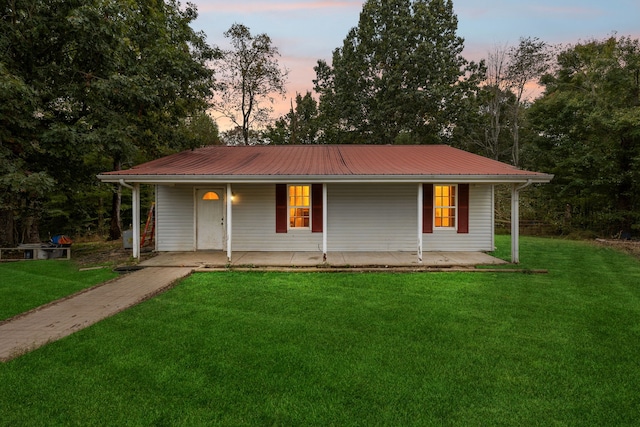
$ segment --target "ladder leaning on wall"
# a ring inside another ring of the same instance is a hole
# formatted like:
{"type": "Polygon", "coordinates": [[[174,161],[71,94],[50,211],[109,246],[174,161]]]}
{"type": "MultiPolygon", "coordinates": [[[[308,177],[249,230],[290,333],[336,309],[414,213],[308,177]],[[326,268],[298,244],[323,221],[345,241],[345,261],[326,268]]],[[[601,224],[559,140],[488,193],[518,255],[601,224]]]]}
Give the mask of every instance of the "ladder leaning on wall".
{"type": "Polygon", "coordinates": [[[147,242],[150,246],[153,241],[155,232],[155,202],[152,203],[148,212],[147,218],[143,234],[140,243],[140,247],[143,247],[147,242]]]}

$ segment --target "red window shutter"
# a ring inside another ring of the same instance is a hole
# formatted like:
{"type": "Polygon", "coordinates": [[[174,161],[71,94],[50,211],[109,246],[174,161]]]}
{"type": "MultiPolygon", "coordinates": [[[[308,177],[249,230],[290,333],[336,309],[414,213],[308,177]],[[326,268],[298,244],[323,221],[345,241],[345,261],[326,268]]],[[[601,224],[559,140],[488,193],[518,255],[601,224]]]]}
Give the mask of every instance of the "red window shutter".
{"type": "Polygon", "coordinates": [[[433,184],[423,184],[423,233],[433,233],[433,204],[434,200],[433,189],[433,184]]]}
{"type": "Polygon", "coordinates": [[[276,233],[287,233],[287,184],[276,184],[275,198],[276,212],[276,233]]]}
{"type": "Polygon", "coordinates": [[[469,233],[469,184],[459,184],[458,187],[458,233],[469,233]]]}
{"type": "Polygon", "coordinates": [[[311,189],[311,203],[312,207],[311,211],[312,217],[312,232],[323,232],[323,184],[312,184],[311,189]]]}

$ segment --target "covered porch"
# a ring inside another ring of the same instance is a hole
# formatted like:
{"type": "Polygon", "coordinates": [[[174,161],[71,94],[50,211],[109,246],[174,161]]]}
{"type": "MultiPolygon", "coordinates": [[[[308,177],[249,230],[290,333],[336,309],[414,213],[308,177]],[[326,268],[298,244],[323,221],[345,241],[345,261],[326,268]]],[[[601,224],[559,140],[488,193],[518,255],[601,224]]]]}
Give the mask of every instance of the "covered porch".
{"type": "Polygon", "coordinates": [[[413,267],[417,269],[442,268],[451,268],[455,267],[470,268],[481,265],[494,265],[507,264],[507,262],[482,252],[423,252],[423,260],[419,263],[416,252],[328,252],[325,261],[321,252],[295,252],[291,251],[273,252],[252,252],[234,251],[233,261],[229,262],[225,251],[197,251],[193,252],[164,252],[139,264],[144,267],[173,267],[216,268],[247,268],[256,267],[299,268],[303,267],[334,268],[389,268],[400,267],[404,268],[413,267]]]}
{"type": "MultiPolygon", "coordinates": [[[[417,243],[415,251],[401,249],[395,252],[344,252],[328,250],[327,230],[329,229],[327,221],[327,184],[320,184],[322,202],[321,210],[316,214],[322,219],[321,247],[323,252],[285,251],[233,251],[233,215],[234,195],[231,182],[222,186],[225,236],[224,251],[215,250],[211,251],[203,250],[164,253],[167,257],[165,262],[180,266],[180,262],[172,263],[171,259],[179,259],[183,256],[196,265],[229,266],[254,265],[259,266],[357,266],[379,265],[436,267],[486,265],[505,263],[481,252],[475,251],[460,252],[423,251],[424,228],[423,183],[416,184],[416,206],[417,218],[416,237],[417,243]],[[205,261],[194,261],[193,254],[198,254],[205,261]]],[[[511,183],[511,263],[519,264],[519,192],[533,183],[529,178],[525,183],[511,183]]],[[[128,184],[121,180],[119,184],[132,189],[133,233],[133,258],[140,258],[141,213],[140,202],[140,183],[128,184]]],[[[494,235],[493,218],[490,233],[494,235]]]]}

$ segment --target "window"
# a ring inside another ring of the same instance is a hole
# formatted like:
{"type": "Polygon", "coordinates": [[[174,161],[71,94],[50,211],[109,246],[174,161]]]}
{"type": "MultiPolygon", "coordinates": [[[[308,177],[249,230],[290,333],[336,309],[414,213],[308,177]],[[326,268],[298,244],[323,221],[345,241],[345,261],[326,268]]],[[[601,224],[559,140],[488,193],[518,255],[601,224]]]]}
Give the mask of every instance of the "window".
{"type": "Polygon", "coordinates": [[[323,232],[323,184],[318,183],[309,185],[289,185],[283,184],[275,184],[275,233],[286,233],[291,229],[297,230],[304,229],[310,230],[312,233],[323,232]]]}
{"type": "Polygon", "coordinates": [[[435,227],[448,228],[455,228],[456,224],[456,185],[434,185],[434,223],[435,227]]]}
{"type": "Polygon", "coordinates": [[[218,200],[220,199],[219,195],[216,192],[210,191],[203,195],[202,200],[218,200]]]}
{"type": "Polygon", "coordinates": [[[289,228],[310,228],[310,185],[290,185],[288,188],[289,222],[289,228]]]}

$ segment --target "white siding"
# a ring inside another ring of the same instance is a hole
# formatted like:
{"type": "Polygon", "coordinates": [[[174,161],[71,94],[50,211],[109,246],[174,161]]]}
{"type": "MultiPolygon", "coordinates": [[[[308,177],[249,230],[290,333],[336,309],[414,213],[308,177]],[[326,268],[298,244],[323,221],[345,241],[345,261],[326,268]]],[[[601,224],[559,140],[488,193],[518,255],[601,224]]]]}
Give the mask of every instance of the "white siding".
{"type": "Polygon", "coordinates": [[[493,189],[492,185],[471,184],[469,195],[469,234],[458,234],[455,230],[441,229],[435,228],[433,233],[423,234],[423,251],[493,251],[493,213],[494,209],[493,204],[493,189]]]}
{"type": "Polygon", "coordinates": [[[275,184],[233,184],[232,189],[234,196],[232,211],[232,251],[322,251],[322,233],[313,233],[309,230],[290,230],[286,233],[275,233],[275,184]]]}
{"type": "Polygon", "coordinates": [[[417,206],[418,184],[330,184],[327,189],[328,205],[328,251],[415,251],[417,247],[417,206]]]}
{"type": "MultiPolygon", "coordinates": [[[[329,251],[417,251],[418,206],[417,201],[418,184],[341,184],[327,185],[327,238],[329,251]]],[[[232,189],[234,196],[232,211],[232,251],[322,251],[322,233],[313,233],[309,230],[299,230],[282,233],[275,233],[275,184],[233,184],[232,189]]],[[[491,185],[471,184],[469,206],[469,234],[459,234],[454,230],[437,230],[423,235],[423,251],[493,251],[493,189],[491,185]]],[[[195,251],[194,231],[194,199],[192,186],[157,186],[157,218],[156,235],[158,251],[195,251]]]]}
{"type": "Polygon", "coordinates": [[[157,219],[156,234],[158,251],[191,251],[195,250],[194,234],[194,202],[193,187],[189,186],[177,186],[173,187],[157,185],[156,195],[157,207],[156,205],[157,219]]]}

